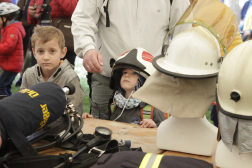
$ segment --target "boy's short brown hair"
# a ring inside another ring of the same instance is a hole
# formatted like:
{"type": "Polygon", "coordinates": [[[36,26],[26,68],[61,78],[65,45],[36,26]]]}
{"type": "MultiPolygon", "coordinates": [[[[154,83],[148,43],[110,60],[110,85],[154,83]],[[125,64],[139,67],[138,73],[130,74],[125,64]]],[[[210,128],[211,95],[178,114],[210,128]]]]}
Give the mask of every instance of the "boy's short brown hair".
{"type": "Polygon", "coordinates": [[[35,42],[39,40],[43,41],[41,42],[44,43],[45,43],[55,38],[56,40],[57,38],[59,46],[62,50],[65,46],[65,41],[63,33],[58,29],[52,26],[38,26],[34,28],[34,33],[31,38],[31,42],[32,48],[35,48],[35,42]]]}

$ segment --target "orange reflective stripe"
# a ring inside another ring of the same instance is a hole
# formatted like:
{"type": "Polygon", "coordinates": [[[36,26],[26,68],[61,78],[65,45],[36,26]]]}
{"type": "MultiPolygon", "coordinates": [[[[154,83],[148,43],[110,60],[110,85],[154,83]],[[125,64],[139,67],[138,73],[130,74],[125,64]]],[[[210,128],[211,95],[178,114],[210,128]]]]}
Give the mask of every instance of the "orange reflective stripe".
{"type": "Polygon", "coordinates": [[[141,120],[143,120],[143,109],[142,107],[140,112],[141,116],[141,120]]]}

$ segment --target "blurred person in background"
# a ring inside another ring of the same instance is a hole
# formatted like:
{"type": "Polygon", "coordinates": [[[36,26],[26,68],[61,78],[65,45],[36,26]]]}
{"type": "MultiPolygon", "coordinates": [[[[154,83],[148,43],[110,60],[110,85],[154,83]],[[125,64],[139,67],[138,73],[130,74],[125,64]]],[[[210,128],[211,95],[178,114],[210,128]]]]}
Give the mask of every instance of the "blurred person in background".
{"type": "Polygon", "coordinates": [[[17,4],[20,8],[20,12],[18,17],[17,20],[20,21],[21,21],[26,33],[26,35],[23,39],[23,43],[24,57],[24,63],[22,71],[20,74],[20,77],[15,84],[15,87],[20,87],[22,82],[22,76],[25,70],[29,67],[30,67],[30,53],[31,51],[29,50],[30,34],[30,33],[32,26],[30,25],[29,24],[25,15],[24,16],[25,8],[25,7],[28,2],[27,0],[19,0],[17,4]]]}
{"type": "MultiPolygon", "coordinates": [[[[27,19],[29,24],[32,25],[48,26],[51,24],[51,20],[53,20],[56,18],[61,18],[70,19],[75,8],[78,2],[78,0],[53,0],[49,1],[49,5],[47,5],[47,0],[30,0],[29,7],[27,13],[27,19]]],[[[63,59],[67,59],[73,66],[75,61],[76,56],[75,52],[71,51],[67,51],[66,55],[63,59]]],[[[32,62],[31,66],[35,65],[36,61],[33,55],[33,53],[31,56],[32,62]]]]}
{"type": "Polygon", "coordinates": [[[22,25],[22,23],[14,20],[15,18],[19,13],[19,7],[11,3],[3,2],[1,3],[0,4],[0,26],[2,37],[0,47],[0,66],[3,70],[3,72],[0,77],[0,98],[3,98],[12,94],[11,91],[11,86],[13,81],[18,73],[21,72],[23,64],[23,39],[25,36],[25,31],[22,25]]]}
{"type": "Polygon", "coordinates": [[[249,0],[245,2],[241,10],[241,15],[240,19],[241,19],[239,24],[239,28],[242,32],[243,30],[244,24],[244,20],[249,8],[250,8],[252,4],[252,0],[249,0]]]}
{"type": "MultiPolygon", "coordinates": [[[[149,0],[127,1],[111,1],[107,0],[103,1],[91,0],[80,0],[72,16],[72,33],[74,37],[74,46],[76,54],[81,58],[83,58],[83,65],[88,73],[88,82],[90,90],[89,99],[90,97],[91,113],[95,118],[103,118],[108,106],[108,101],[113,91],[109,87],[111,72],[110,62],[111,58],[116,60],[122,53],[136,47],[142,47],[149,51],[152,55],[156,56],[160,55],[164,38],[169,28],[175,24],[186,10],[190,4],[190,0],[171,0],[155,1],[149,0]]],[[[178,29],[177,33],[184,30],[178,29]]]]}
{"type": "MultiPolygon", "coordinates": [[[[5,2],[13,3],[12,2],[11,0],[10,0],[0,0],[0,3],[5,2]]],[[[0,66],[0,75],[1,75],[3,71],[0,66]]],[[[1,32],[0,34],[0,42],[1,40],[1,32]]]]}
{"type": "Polygon", "coordinates": [[[250,0],[245,3],[243,9],[244,7],[244,12],[246,8],[247,10],[242,23],[239,25],[239,29],[240,27],[243,33],[242,37],[243,41],[245,41],[251,39],[252,29],[252,6],[251,8],[252,4],[252,0],[250,0]]]}

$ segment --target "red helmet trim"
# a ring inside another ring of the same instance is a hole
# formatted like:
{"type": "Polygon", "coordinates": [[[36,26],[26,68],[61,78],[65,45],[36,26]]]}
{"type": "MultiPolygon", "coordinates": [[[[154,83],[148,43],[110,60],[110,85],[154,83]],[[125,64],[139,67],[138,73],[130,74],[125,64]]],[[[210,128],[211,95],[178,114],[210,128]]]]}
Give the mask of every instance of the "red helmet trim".
{"type": "Polygon", "coordinates": [[[142,55],[142,59],[151,63],[152,63],[152,61],[154,57],[149,53],[145,51],[143,51],[142,55]]]}

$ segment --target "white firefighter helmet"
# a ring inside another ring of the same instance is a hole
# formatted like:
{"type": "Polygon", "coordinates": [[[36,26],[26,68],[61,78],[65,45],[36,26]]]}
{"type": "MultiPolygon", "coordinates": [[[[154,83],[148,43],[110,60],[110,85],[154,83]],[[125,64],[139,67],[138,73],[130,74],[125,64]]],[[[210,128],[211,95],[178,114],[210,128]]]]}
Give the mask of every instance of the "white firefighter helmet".
{"type": "Polygon", "coordinates": [[[219,69],[220,65],[219,60],[221,56],[218,42],[210,32],[204,28],[200,26],[198,26],[182,32],[175,36],[172,40],[166,54],[154,58],[153,63],[154,67],[161,72],[171,76],[183,78],[187,78],[196,79],[213,77],[217,76],[219,69]]]}
{"type": "Polygon", "coordinates": [[[119,57],[114,63],[112,68],[111,77],[110,87],[111,89],[115,89],[115,83],[119,81],[118,78],[120,78],[121,73],[121,69],[122,70],[126,68],[131,69],[143,76],[145,78],[146,78],[152,74],[154,73],[155,69],[152,64],[152,60],[154,59],[154,56],[149,53],[144,49],[139,47],[138,47],[126,52],[119,57]]]}
{"type": "Polygon", "coordinates": [[[3,2],[1,3],[0,4],[0,16],[4,16],[8,17],[9,16],[14,16],[15,18],[15,14],[16,16],[19,12],[19,8],[20,9],[17,5],[11,3],[3,2]]]}
{"type": "Polygon", "coordinates": [[[216,101],[220,111],[223,113],[232,117],[243,119],[252,119],[252,102],[251,104],[252,96],[252,59],[251,55],[252,51],[252,41],[250,40],[243,43],[234,48],[230,53],[228,53],[223,62],[218,75],[217,86],[217,99],[216,101]]]}

